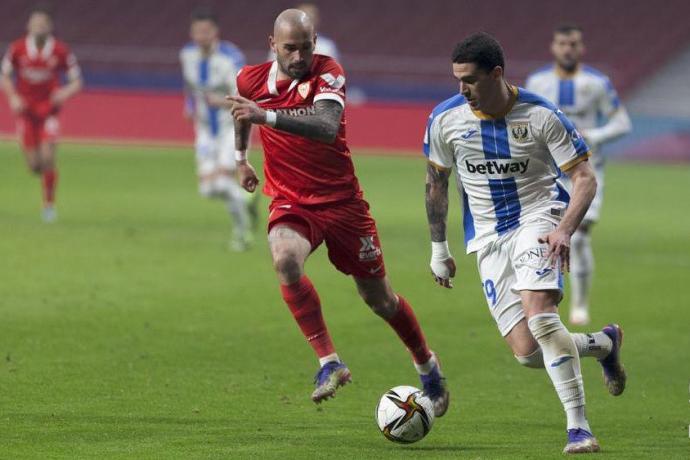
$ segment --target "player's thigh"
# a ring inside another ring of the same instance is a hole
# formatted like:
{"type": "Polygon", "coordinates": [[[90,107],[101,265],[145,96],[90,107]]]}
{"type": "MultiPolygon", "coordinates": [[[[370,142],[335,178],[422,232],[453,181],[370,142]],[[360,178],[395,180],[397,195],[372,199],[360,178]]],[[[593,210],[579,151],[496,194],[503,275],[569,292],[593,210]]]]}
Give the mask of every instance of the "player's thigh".
{"type": "Polygon", "coordinates": [[[217,153],[216,160],[218,169],[227,175],[229,173],[234,176],[237,167],[234,154],[235,150],[235,145],[234,130],[226,126],[221,132],[217,140],[217,153]]]}
{"type": "Polygon", "coordinates": [[[327,246],[329,259],[338,270],[345,274],[364,279],[371,278],[383,278],[385,274],[385,267],[381,245],[375,221],[369,212],[368,204],[363,200],[357,199],[349,202],[336,204],[318,213],[324,229],[324,239],[327,246]]]}
{"type": "Polygon", "coordinates": [[[197,171],[197,173],[200,179],[208,178],[214,174],[216,167],[216,141],[206,126],[199,125],[194,129],[196,130],[195,147],[195,156],[197,171]]]}
{"type": "Polygon", "coordinates": [[[527,318],[538,313],[551,312],[555,310],[562,296],[563,278],[559,262],[554,266],[549,263],[548,256],[548,244],[538,242],[540,237],[553,231],[556,227],[556,223],[543,219],[524,223],[515,233],[511,240],[511,261],[515,275],[515,283],[511,290],[520,295],[527,318]]]}
{"type": "Polygon", "coordinates": [[[481,282],[481,286],[491,314],[502,336],[506,337],[516,325],[524,318],[524,314],[520,297],[512,288],[515,282],[515,276],[507,248],[503,245],[492,243],[477,252],[477,264],[481,282]]]}

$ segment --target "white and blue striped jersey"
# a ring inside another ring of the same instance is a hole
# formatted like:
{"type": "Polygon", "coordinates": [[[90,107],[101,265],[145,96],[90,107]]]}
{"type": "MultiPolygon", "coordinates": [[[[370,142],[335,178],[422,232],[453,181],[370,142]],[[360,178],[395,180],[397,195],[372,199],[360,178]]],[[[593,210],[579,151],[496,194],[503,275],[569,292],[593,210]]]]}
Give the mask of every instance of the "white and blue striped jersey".
{"type": "Polygon", "coordinates": [[[600,145],[630,131],[631,126],[629,118],[609,78],[605,75],[592,67],[585,65],[580,65],[575,73],[571,76],[562,75],[553,63],[537,70],[528,77],[525,87],[529,91],[541,95],[561,109],[587,140],[594,153],[593,160],[596,165],[603,163],[603,157],[596,155],[596,151],[600,145]]]}
{"type": "Polygon", "coordinates": [[[541,218],[559,223],[570,197],[557,180],[562,170],[566,171],[589,156],[588,147],[574,126],[559,109],[545,99],[521,88],[512,87],[512,105],[501,118],[493,118],[471,109],[464,97],[458,94],[438,105],[429,117],[424,142],[424,154],[437,169],[449,170],[454,167],[462,188],[463,222],[467,253],[475,252],[494,240],[531,220],[541,218]]]}
{"type": "Polygon", "coordinates": [[[187,109],[195,115],[197,131],[202,128],[213,136],[218,136],[221,130],[234,129],[233,120],[229,111],[207,106],[205,94],[212,93],[222,96],[236,93],[236,78],[238,71],[246,64],[244,54],[232,43],[225,41],[219,41],[209,56],[204,56],[200,48],[193,43],[186,45],[180,52],[180,58],[185,86],[187,109]]]}

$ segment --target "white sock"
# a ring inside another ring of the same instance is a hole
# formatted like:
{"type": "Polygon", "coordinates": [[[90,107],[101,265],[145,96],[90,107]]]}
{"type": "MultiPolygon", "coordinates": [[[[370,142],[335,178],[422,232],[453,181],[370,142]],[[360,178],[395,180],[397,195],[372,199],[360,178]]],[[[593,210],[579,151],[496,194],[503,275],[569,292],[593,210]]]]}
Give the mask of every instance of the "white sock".
{"type": "Polygon", "coordinates": [[[599,360],[603,359],[611,352],[613,344],[609,336],[602,332],[596,332],[592,333],[572,333],[571,335],[578,351],[579,357],[594,357],[599,360]]]}
{"type": "Polygon", "coordinates": [[[319,363],[320,367],[322,367],[326,364],[330,362],[336,362],[340,363],[341,361],[337,353],[333,353],[326,356],[319,358],[319,363]]]}
{"type": "Polygon", "coordinates": [[[426,363],[420,364],[414,363],[415,368],[420,375],[426,375],[428,374],[432,371],[436,364],[436,359],[434,354],[432,353],[431,357],[430,358],[426,363]]]}
{"type": "Polygon", "coordinates": [[[528,326],[534,337],[539,344],[542,350],[546,370],[563,405],[567,418],[567,429],[581,428],[591,431],[584,413],[585,397],[578,353],[571,335],[562,323],[557,313],[543,313],[532,316],[528,321],[528,326]]]}
{"type": "Polygon", "coordinates": [[[589,294],[594,267],[594,259],[591,244],[591,240],[590,235],[579,230],[573,234],[571,241],[570,268],[571,298],[571,308],[588,310],[589,304],[589,294]]]}

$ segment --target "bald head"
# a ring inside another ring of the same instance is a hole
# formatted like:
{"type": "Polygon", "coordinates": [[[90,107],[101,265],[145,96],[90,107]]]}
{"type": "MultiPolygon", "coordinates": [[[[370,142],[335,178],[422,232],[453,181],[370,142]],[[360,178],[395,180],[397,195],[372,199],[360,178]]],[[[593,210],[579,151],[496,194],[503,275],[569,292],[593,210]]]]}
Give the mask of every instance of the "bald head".
{"type": "Polygon", "coordinates": [[[314,25],[310,16],[302,10],[296,9],[287,9],[279,14],[274,23],[274,37],[285,33],[290,34],[294,33],[303,34],[307,34],[313,37],[314,29],[314,25]]]}
{"type": "Polygon", "coordinates": [[[285,77],[298,79],[308,73],[312,61],[316,38],[313,21],[306,12],[296,9],[287,9],[280,13],[275,21],[273,34],[269,39],[271,48],[275,52],[280,71],[285,77]]]}

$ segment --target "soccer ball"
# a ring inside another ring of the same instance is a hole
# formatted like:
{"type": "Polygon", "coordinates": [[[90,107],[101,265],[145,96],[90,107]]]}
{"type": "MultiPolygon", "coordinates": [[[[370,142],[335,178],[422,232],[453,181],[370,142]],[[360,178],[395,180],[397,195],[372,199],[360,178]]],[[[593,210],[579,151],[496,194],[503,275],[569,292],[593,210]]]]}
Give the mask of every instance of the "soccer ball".
{"type": "Polygon", "coordinates": [[[375,415],[378,426],[384,436],[391,441],[401,443],[414,443],[425,437],[431,429],[434,419],[433,405],[430,399],[423,395],[422,391],[412,386],[397,386],[385,393],[381,398],[377,406],[375,415]]]}

